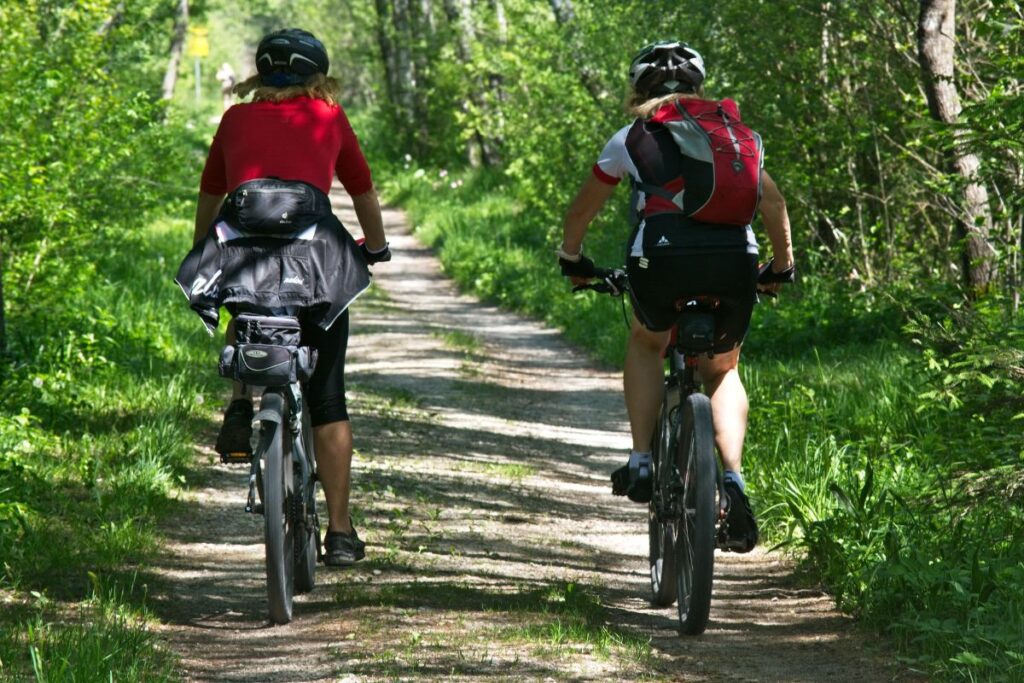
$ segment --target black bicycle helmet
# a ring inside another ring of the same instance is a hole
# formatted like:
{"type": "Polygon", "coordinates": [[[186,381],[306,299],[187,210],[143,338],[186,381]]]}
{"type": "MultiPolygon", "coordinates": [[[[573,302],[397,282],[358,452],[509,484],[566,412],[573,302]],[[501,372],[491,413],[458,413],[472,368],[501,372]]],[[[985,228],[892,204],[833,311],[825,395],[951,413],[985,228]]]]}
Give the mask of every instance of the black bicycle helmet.
{"type": "Polygon", "coordinates": [[[307,77],[316,73],[327,74],[329,66],[329,59],[323,44],[312,34],[300,29],[291,28],[277,31],[264,36],[259,43],[256,54],[256,67],[264,85],[279,87],[303,83],[307,77]]]}
{"type": "Polygon", "coordinates": [[[706,74],[702,57],[696,50],[679,41],[660,41],[648,45],[641,49],[631,62],[629,73],[630,82],[636,92],[648,96],[659,96],[679,92],[695,93],[705,80],[706,74]]]}

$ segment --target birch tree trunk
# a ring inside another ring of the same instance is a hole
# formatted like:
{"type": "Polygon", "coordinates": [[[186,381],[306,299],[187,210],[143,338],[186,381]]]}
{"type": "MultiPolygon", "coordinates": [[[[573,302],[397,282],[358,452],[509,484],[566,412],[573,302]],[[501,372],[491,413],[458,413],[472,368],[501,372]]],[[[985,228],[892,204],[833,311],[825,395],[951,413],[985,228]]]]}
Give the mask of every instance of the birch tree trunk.
{"type": "Polygon", "coordinates": [[[394,47],[396,75],[396,82],[398,86],[397,98],[398,104],[405,110],[405,114],[411,121],[414,113],[414,94],[416,87],[416,76],[411,49],[413,41],[411,28],[409,0],[392,0],[393,12],[392,18],[395,30],[396,40],[394,47]]]}
{"type": "MultiPolygon", "coordinates": [[[[992,221],[987,187],[976,178],[980,163],[977,155],[967,151],[962,130],[955,129],[953,145],[948,153],[950,166],[965,182],[959,210],[958,230],[964,243],[961,258],[965,285],[971,293],[977,294],[987,289],[995,274],[995,253],[990,240],[992,221]]],[[[921,0],[917,37],[923,84],[931,115],[935,120],[948,124],[956,124],[962,108],[954,80],[956,0],[921,0]]]]}
{"type": "MultiPolygon", "coordinates": [[[[472,47],[476,34],[472,16],[470,0],[444,0],[445,13],[450,26],[454,29],[456,36],[456,53],[461,63],[469,66],[472,61],[472,47]]],[[[483,135],[475,124],[467,142],[466,152],[468,164],[472,167],[480,167],[485,159],[483,135]]],[[[468,111],[474,109],[481,110],[481,102],[479,97],[480,81],[475,73],[469,72],[470,91],[462,109],[468,111]]]]}
{"type": "Polygon", "coordinates": [[[376,0],[378,41],[385,69],[389,101],[394,105],[393,109],[396,121],[406,131],[411,131],[416,115],[416,71],[411,48],[413,42],[410,11],[410,0],[376,0]]]}
{"type": "Polygon", "coordinates": [[[414,117],[417,134],[415,147],[418,154],[430,147],[430,100],[431,90],[429,82],[430,66],[430,58],[437,52],[437,41],[432,0],[417,0],[413,6],[412,31],[416,38],[412,52],[416,81],[416,86],[413,92],[414,106],[414,117]]]}
{"type": "Polygon", "coordinates": [[[180,0],[176,16],[170,48],[170,54],[162,85],[162,96],[164,100],[170,100],[173,96],[179,68],[184,48],[189,18],[189,11],[188,0],[180,0]]]}
{"type": "Polygon", "coordinates": [[[427,33],[428,37],[432,37],[436,31],[436,27],[433,14],[433,5],[432,0],[419,0],[419,11],[421,22],[427,33]]]}
{"type": "MultiPolygon", "coordinates": [[[[557,24],[565,31],[569,44],[565,54],[574,55],[586,54],[583,48],[583,41],[578,31],[576,16],[571,0],[549,0],[557,24]]],[[[577,60],[577,68],[581,83],[597,104],[602,105],[604,95],[604,90],[593,70],[585,64],[581,63],[577,60]]]]}
{"type": "Polygon", "coordinates": [[[495,19],[497,26],[497,35],[499,43],[503,46],[508,42],[508,24],[504,8],[504,4],[503,0],[490,0],[491,6],[495,14],[495,19]]]}
{"type": "Polygon", "coordinates": [[[398,99],[397,70],[395,55],[389,28],[391,21],[390,7],[387,0],[375,0],[375,5],[377,17],[377,37],[385,72],[385,77],[388,100],[395,103],[398,99]]]}

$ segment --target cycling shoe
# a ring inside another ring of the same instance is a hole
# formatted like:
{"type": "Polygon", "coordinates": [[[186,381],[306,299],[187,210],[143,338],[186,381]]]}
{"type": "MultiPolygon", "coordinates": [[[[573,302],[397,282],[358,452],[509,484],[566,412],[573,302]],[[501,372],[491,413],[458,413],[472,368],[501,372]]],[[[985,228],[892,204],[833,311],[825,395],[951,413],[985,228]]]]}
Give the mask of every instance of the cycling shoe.
{"type": "Polygon", "coordinates": [[[757,524],[748,498],[735,482],[727,480],[724,484],[725,491],[727,496],[726,519],[720,530],[718,544],[720,548],[739,553],[746,553],[751,551],[756,545],[759,539],[757,524]]]}
{"type": "Polygon", "coordinates": [[[350,566],[365,557],[365,543],[359,538],[354,527],[350,533],[328,531],[324,540],[324,552],[323,561],[326,565],[340,567],[350,566]]]}
{"type": "Polygon", "coordinates": [[[248,399],[236,399],[231,402],[224,415],[224,420],[216,441],[215,451],[220,454],[228,456],[235,454],[251,455],[252,451],[251,442],[252,433],[253,405],[248,399]]]}
{"type": "Polygon", "coordinates": [[[628,464],[616,469],[611,476],[613,495],[626,495],[632,502],[647,503],[652,499],[653,485],[653,478],[651,457],[649,453],[640,453],[632,452],[628,464]]]}

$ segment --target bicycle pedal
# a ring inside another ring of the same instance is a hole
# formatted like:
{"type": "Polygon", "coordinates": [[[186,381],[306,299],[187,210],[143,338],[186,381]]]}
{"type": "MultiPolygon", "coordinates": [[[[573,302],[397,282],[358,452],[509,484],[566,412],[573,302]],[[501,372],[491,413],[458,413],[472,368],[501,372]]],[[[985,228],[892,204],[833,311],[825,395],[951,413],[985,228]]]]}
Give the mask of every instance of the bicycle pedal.
{"type": "Polygon", "coordinates": [[[235,452],[220,453],[220,459],[222,464],[250,464],[252,457],[252,453],[247,451],[239,451],[235,452]]]}
{"type": "Polygon", "coordinates": [[[264,510],[262,503],[257,503],[252,506],[247,505],[245,509],[246,512],[251,514],[262,515],[264,510]]]}

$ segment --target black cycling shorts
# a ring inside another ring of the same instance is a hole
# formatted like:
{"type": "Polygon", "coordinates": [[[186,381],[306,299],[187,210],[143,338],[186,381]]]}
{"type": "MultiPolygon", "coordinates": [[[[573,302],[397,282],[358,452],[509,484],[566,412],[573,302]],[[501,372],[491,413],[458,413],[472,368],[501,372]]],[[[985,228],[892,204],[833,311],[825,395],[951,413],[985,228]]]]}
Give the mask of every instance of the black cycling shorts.
{"type": "Polygon", "coordinates": [[[697,251],[672,254],[658,253],[646,258],[646,267],[641,267],[641,258],[628,257],[627,265],[633,308],[637,318],[645,327],[653,331],[670,330],[679,317],[677,303],[683,300],[704,296],[717,298],[720,303],[714,311],[716,330],[715,353],[726,353],[741,344],[748,329],[756,297],[757,257],[743,250],[701,252],[697,251]]]}
{"type": "Polygon", "coordinates": [[[302,327],[302,343],[316,348],[318,353],[317,360],[313,375],[304,385],[304,394],[313,427],[339,421],[349,420],[345,395],[345,360],[349,330],[349,313],[346,309],[326,332],[317,325],[303,321],[302,327]]]}

